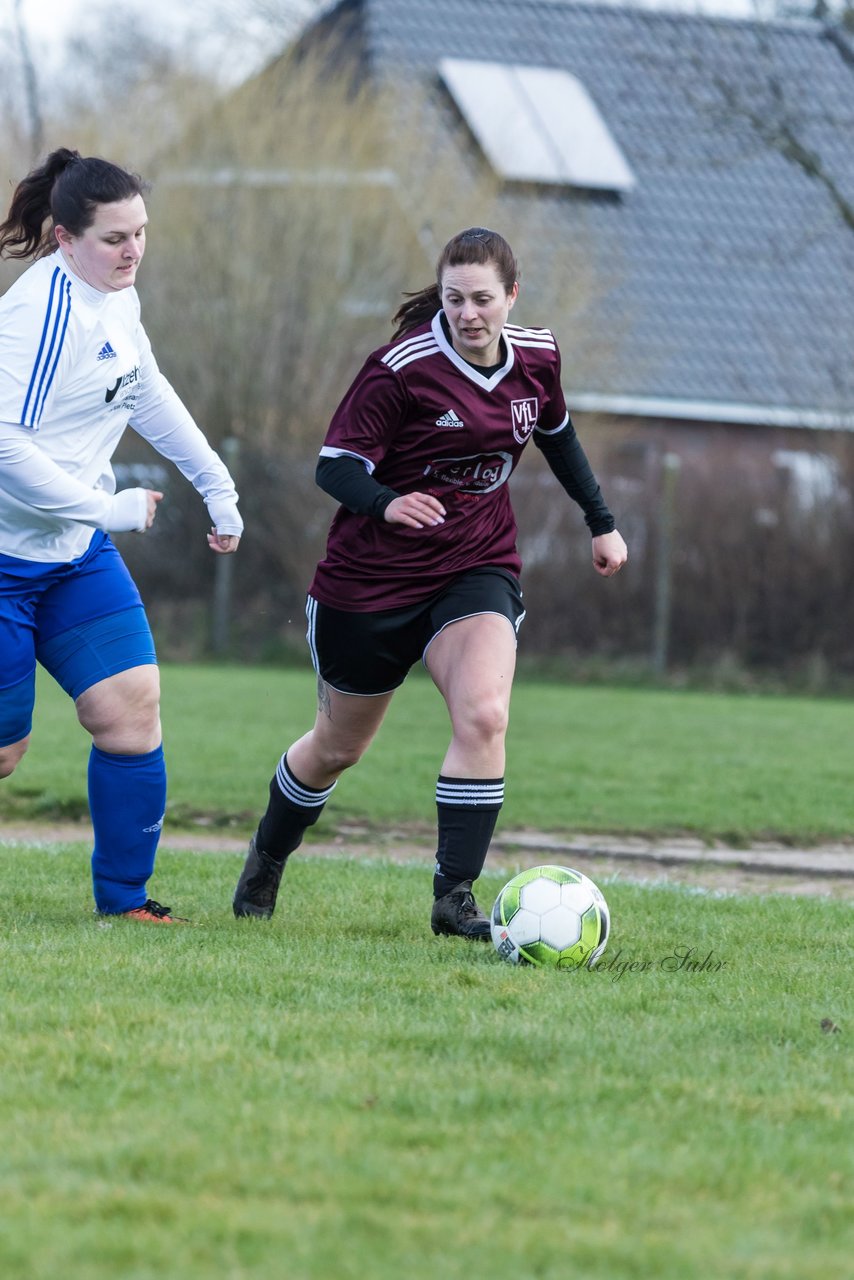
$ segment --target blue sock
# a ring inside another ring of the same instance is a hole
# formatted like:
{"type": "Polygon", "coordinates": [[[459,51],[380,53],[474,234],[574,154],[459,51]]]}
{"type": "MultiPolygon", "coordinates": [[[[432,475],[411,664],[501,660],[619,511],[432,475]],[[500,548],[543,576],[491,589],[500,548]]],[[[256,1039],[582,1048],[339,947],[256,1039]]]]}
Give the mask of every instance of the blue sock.
{"type": "Polygon", "coordinates": [[[107,914],[118,914],[143,906],[147,899],[146,884],[152,873],[166,805],[166,771],[162,745],[151,752],[139,755],[108,754],[93,746],[90,753],[88,773],[89,804],[95,839],[91,863],[96,909],[107,914]]]}

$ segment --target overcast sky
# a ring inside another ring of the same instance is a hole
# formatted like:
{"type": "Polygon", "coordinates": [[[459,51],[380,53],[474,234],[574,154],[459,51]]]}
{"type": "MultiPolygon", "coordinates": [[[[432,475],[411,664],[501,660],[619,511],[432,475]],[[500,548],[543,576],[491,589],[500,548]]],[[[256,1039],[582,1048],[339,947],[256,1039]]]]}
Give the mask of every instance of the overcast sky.
{"type": "MultiPolygon", "coordinates": [[[[252,20],[253,0],[120,0],[112,6],[104,0],[97,0],[94,5],[87,0],[21,0],[21,8],[28,38],[41,78],[59,63],[64,45],[84,23],[87,34],[92,31],[93,11],[106,22],[120,24],[130,18],[140,19],[156,33],[192,50],[201,61],[220,70],[226,63],[230,72],[226,79],[241,79],[269,55],[268,29],[263,22],[252,20]]],[[[0,33],[8,35],[14,31],[15,0],[0,0],[0,33]]],[[[313,9],[322,7],[326,0],[283,0],[283,8],[294,13],[308,15],[313,9]]],[[[274,0],[266,0],[268,9],[274,8],[274,0]]]]}
{"type": "MultiPolygon", "coordinates": [[[[81,11],[87,7],[86,0],[23,0],[23,11],[31,31],[43,38],[59,39],[72,28],[81,11]]],[[[188,2],[180,5],[171,0],[123,0],[121,11],[145,9],[155,21],[166,22],[175,27],[190,27],[204,20],[204,13],[211,7],[203,3],[188,2]]],[[[669,5],[660,0],[647,0],[651,7],[685,9],[738,16],[755,12],[754,0],[696,0],[675,0],[669,5]]],[[[11,10],[14,0],[4,0],[11,10]]],[[[305,7],[310,9],[310,0],[305,0],[305,7]]],[[[239,9],[240,5],[238,0],[233,7],[239,9]]]]}
{"type": "MultiPolygon", "coordinates": [[[[163,33],[173,35],[177,41],[191,39],[203,52],[206,47],[216,56],[216,12],[229,12],[233,18],[241,13],[252,14],[252,0],[235,0],[217,5],[198,0],[121,0],[113,10],[116,23],[129,13],[142,14],[163,33]]],[[[34,52],[49,63],[62,46],[91,7],[86,0],[22,0],[22,10],[34,52]]],[[[722,14],[735,17],[755,16],[758,7],[766,9],[773,0],[634,0],[650,7],[722,14]]],[[[251,23],[242,23],[239,29],[244,32],[245,54],[241,60],[234,30],[229,35],[229,60],[232,66],[258,59],[261,47],[257,28],[253,31],[251,23]]],[[[15,0],[0,0],[3,28],[11,30],[15,0]]],[[[289,0],[292,10],[303,9],[307,14],[313,8],[323,4],[325,0],[289,0]]]]}

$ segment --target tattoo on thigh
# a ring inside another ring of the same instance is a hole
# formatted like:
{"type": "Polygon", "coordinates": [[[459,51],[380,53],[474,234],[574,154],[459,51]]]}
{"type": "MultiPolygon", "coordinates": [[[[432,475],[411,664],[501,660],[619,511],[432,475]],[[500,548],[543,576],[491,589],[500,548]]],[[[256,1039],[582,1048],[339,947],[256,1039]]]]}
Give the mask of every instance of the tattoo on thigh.
{"type": "Polygon", "coordinates": [[[331,700],[328,687],[322,677],[318,677],[317,685],[318,693],[318,709],[331,719],[331,700]]]}

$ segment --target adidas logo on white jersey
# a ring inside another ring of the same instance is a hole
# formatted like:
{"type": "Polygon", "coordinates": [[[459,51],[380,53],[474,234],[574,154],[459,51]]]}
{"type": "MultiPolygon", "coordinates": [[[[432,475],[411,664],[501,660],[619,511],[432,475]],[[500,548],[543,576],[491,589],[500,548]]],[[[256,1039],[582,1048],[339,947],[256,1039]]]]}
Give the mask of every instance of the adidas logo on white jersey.
{"type": "Polygon", "coordinates": [[[96,359],[99,361],[107,360],[112,358],[116,358],[116,353],[108,341],[103,345],[96,359]]]}
{"type": "Polygon", "coordinates": [[[458,417],[456,413],[451,408],[435,422],[437,427],[454,428],[460,429],[464,427],[464,423],[462,419],[458,417]]]}

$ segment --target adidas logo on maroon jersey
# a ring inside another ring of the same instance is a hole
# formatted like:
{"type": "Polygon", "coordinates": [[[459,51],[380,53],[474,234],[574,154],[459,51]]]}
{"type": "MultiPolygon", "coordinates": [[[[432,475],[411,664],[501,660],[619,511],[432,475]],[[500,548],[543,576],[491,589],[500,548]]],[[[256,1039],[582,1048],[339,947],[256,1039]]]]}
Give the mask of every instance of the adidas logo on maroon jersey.
{"type": "Polygon", "coordinates": [[[436,427],[456,428],[464,428],[464,423],[453,410],[449,410],[442,416],[436,420],[436,427]]]}

